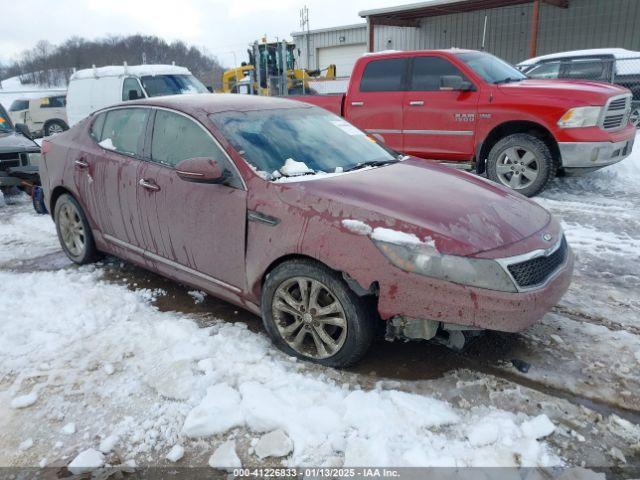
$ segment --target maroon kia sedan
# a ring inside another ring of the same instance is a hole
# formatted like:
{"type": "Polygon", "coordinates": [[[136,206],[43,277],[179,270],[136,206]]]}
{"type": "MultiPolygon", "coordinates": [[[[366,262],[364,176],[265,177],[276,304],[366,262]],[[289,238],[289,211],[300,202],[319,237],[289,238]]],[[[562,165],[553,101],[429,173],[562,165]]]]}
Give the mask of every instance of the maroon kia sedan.
{"type": "Polygon", "coordinates": [[[559,224],[547,211],[521,195],[475,176],[394,152],[337,116],[311,105],[282,99],[236,95],[208,94],[146,99],[100,110],[66,132],[42,143],[41,175],[46,201],[55,222],[63,250],[78,265],[93,261],[102,253],[109,253],[262,315],[266,330],[276,345],[287,353],[330,366],[348,366],[362,357],[384,324],[387,339],[433,339],[458,348],[477,330],[520,331],[540,319],[568,289],[574,261],[559,224]]]}

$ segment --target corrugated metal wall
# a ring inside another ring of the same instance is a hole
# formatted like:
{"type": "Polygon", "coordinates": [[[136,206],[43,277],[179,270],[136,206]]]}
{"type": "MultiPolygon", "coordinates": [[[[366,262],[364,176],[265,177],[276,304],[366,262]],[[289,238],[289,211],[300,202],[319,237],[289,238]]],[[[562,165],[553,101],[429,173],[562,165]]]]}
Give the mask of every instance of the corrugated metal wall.
{"type": "MultiPolygon", "coordinates": [[[[475,49],[481,49],[485,16],[487,20],[487,30],[484,49],[514,64],[529,57],[529,45],[530,27],[533,3],[520,5],[426,18],[422,19],[418,28],[408,27],[375,26],[375,51],[392,49],[401,50],[445,48],[453,47],[475,49]]],[[[541,3],[539,23],[538,55],[576,49],[615,47],[640,50],[640,0],[570,0],[569,8],[565,9],[541,3]]],[[[310,33],[309,68],[317,68],[317,49],[344,44],[367,43],[368,37],[365,25],[347,27],[340,29],[314,32],[310,33]],[[344,42],[339,41],[340,37],[346,37],[344,42]]],[[[301,50],[300,64],[306,68],[306,45],[304,35],[295,35],[294,40],[301,50]]]]}
{"type": "Polygon", "coordinates": [[[485,42],[485,49],[509,61],[522,59],[526,54],[531,11],[531,3],[519,6],[491,9],[425,18],[420,23],[418,28],[404,28],[380,26],[375,26],[375,50],[394,49],[402,50],[409,49],[438,49],[454,47],[481,50],[485,16],[487,20],[487,30],[485,42]]]}
{"type": "Polygon", "coordinates": [[[538,49],[539,55],[562,51],[582,49],[615,47],[626,48],[632,50],[640,50],[640,0],[571,0],[569,9],[562,9],[545,4],[541,4],[538,49]]]}
{"type": "Polygon", "coordinates": [[[293,33],[293,40],[300,52],[298,63],[299,67],[314,69],[318,68],[317,50],[320,48],[344,45],[363,44],[367,43],[367,29],[365,24],[350,26],[338,29],[331,29],[316,31],[311,31],[308,38],[308,44],[309,54],[307,57],[307,39],[305,34],[299,32],[293,33]],[[344,41],[340,41],[340,37],[344,37],[344,41]]]}

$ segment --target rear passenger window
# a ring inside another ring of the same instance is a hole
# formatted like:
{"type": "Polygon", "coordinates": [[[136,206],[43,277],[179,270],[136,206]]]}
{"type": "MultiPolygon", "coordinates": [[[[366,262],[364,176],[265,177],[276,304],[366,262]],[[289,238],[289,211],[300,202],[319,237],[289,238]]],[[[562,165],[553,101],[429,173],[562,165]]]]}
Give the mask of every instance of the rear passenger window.
{"type": "Polygon", "coordinates": [[[448,61],[438,57],[415,57],[413,61],[411,80],[411,85],[410,89],[414,91],[436,91],[440,90],[441,84],[441,78],[444,76],[461,76],[463,80],[467,80],[462,72],[448,61]]]}
{"type": "Polygon", "coordinates": [[[194,121],[182,115],[159,109],[156,114],[153,133],[151,153],[152,160],[170,166],[175,166],[182,160],[199,157],[211,158],[225,164],[227,160],[222,150],[206,131],[194,121]]]}
{"type": "Polygon", "coordinates": [[[102,132],[106,115],[106,113],[102,113],[97,115],[91,126],[90,133],[91,137],[99,143],[102,139],[102,132]]]}
{"type": "Polygon", "coordinates": [[[403,80],[406,63],[406,59],[402,58],[395,58],[391,59],[379,60],[369,62],[365,68],[360,84],[360,92],[391,91],[401,91],[403,88],[403,80]]]}
{"type": "Polygon", "coordinates": [[[140,142],[145,130],[148,112],[147,108],[124,108],[106,112],[106,117],[101,138],[99,144],[104,148],[128,155],[138,155],[140,142]]]}

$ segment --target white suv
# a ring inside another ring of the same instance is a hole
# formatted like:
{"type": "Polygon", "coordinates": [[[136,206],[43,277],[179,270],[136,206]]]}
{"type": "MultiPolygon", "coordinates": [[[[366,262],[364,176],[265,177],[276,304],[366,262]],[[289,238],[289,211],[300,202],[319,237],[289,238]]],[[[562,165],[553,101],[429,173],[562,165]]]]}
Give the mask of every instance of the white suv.
{"type": "Polygon", "coordinates": [[[69,129],[66,112],[66,95],[58,95],[43,97],[35,99],[19,99],[14,101],[9,108],[9,114],[14,124],[21,123],[26,124],[34,137],[55,135],[69,129]]]}

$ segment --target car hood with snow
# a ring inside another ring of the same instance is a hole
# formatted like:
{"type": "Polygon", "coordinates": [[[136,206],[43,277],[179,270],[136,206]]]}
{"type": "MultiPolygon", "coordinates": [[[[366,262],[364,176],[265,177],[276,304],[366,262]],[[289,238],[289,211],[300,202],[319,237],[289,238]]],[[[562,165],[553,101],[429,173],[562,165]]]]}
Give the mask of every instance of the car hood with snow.
{"type": "Polygon", "coordinates": [[[467,256],[509,245],[529,237],[549,224],[552,216],[537,204],[518,194],[476,176],[414,158],[410,158],[397,164],[314,180],[285,183],[280,185],[279,197],[289,205],[306,210],[316,210],[320,215],[328,212],[339,221],[346,219],[361,220],[369,224],[414,234],[420,238],[431,237],[441,253],[467,256]]]}
{"type": "Polygon", "coordinates": [[[604,105],[607,99],[612,96],[630,93],[627,89],[613,85],[601,82],[582,80],[563,80],[555,79],[551,80],[539,79],[527,79],[521,81],[501,84],[499,87],[501,92],[507,95],[524,96],[538,96],[541,98],[549,98],[555,102],[560,101],[561,104],[568,103],[575,104],[577,99],[586,105],[604,105]]]}
{"type": "Polygon", "coordinates": [[[14,131],[8,132],[0,132],[0,154],[5,153],[36,153],[40,151],[39,147],[35,142],[14,131]]]}

